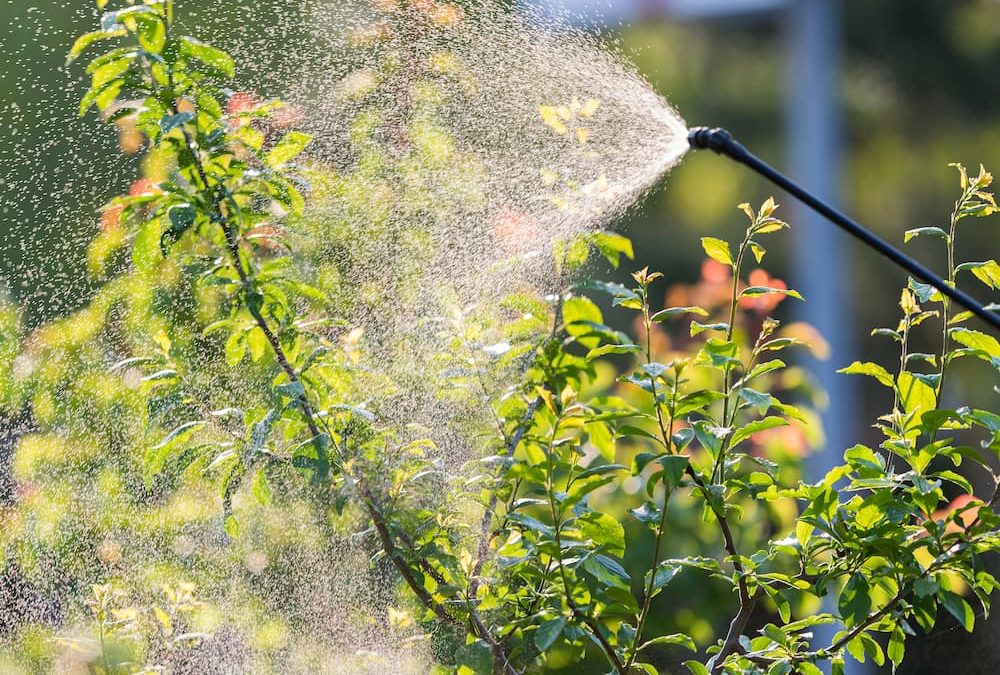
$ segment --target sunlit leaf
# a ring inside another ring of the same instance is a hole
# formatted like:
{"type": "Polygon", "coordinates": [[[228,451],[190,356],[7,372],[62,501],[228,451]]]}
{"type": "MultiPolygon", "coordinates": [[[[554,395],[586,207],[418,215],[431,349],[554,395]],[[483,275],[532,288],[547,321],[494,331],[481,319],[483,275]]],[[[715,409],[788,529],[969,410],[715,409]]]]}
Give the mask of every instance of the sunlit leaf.
{"type": "Polygon", "coordinates": [[[704,250],[707,255],[714,260],[721,263],[733,267],[734,263],[730,249],[729,244],[723,240],[711,237],[703,237],[701,241],[704,250]]]}

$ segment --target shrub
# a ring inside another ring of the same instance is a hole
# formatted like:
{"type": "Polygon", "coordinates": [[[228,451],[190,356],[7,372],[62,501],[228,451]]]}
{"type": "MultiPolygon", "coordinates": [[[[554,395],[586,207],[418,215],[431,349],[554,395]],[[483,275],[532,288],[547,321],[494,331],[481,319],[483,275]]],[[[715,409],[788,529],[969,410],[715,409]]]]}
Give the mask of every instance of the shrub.
{"type": "MultiPolygon", "coordinates": [[[[967,356],[1000,366],[1000,342],[974,329],[933,289],[911,280],[902,292],[899,324],[875,331],[900,344],[898,367],[856,362],[843,372],[872,376],[892,393],[892,406],[875,421],[883,442],[847,448],[843,463],[813,484],[800,478],[798,444],[775,439],[775,429],[807,434],[815,419],[790,379],[781,351],[803,345],[803,326],[784,326],[767,315],[785,298],[803,298],[761,270],[767,236],[785,229],[773,200],[743,209],[748,226],[738,246],[708,236],[706,280],[691,304],[658,306],[659,273],[638,270],[629,286],[580,280],[579,267],[594,254],[616,265],[633,251],[621,235],[593,233],[555,247],[553,296],[524,293],[452,318],[434,354],[417,355],[421,370],[395,382],[357,365],[367,340],[337,324],[343,304],[365,302],[361,290],[344,284],[324,247],[296,237],[288,224],[311,228],[315,217],[303,211],[311,186],[364,184],[365,176],[296,162],[311,140],[276,117],[283,104],[223,89],[235,66],[225,51],[176,33],[172,0],[150,0],[106,12],[99,31],[81,37],[70,56],[106,39],[122,41],[87,67],[93,81],[80,110],[95,106],[109,121],[136,124],[158,161],[159,173],[108,205],[91,261],[100,272],[127,246],[131,260],[83,312],[37,335],[29,353],[37,371],[9,395],[28,398],[41,430],[21,443],[16,463],[21,481],[58,481],[59,469],[90,472],[98,487],[74,497],[105,522],[27,523],[4,536],[29,574],[42,575],[55,560],[75,584],[98,577],[123,553],[181,574],[191,571],[169,545],[159,516],[135,526],[120,507],[162,514],[203,489],[207,476],[220,496],[221,513],[195,508],[178,519],[171,534],[223,525],[230,547],[265,537],[268,509],[301,510],[325,526],[309,533],[318,538],[365,537],[375,566],[391,566],[409,606],[386,608],[386,619],[406,632],[434,634],[439,672],[514,674],[600,661],[614,673],[659,673],[683,649],[702,655],[684,662],[692,673],[816,673],[825,661],[840,673],[847,658],[900,664],[907,636],[932,630],[940,607],[971,632],[975,621],[969,593],[988,611],[995,580],[984,568],[983,555],[997,549],[999,481],[982,452],[1000,451],[1000,415],[973,407],[941,407],[950,364],[967,356]],[[390,391],[417,386],[454,410],[480,411],[462,431],[481,453],[459,469],[444,466],[433,440],[378,408],[390,391]],[[719,639],[705,638],[696,622],[673,615],[663,599],[683,583],[686,588],[721,588],[732,613],[719,639]],[[115,551],[94,541],[103,527],[154,541],[144,554],[115,551]],[[606,325],[597,295],[636,316],[631,335],[606,325]],[[942,325],[936,353],[913,352],[912,330],[928,322],[942,325]],[[998,487],[983,501],[955,468],[965,460],[998,487]],[[814,644],[811,629],[828,623],[838,628],[830,644],[814,644]],[[92,555],[58,557],[83,541],[92,555]],[[949,501],[946,484],[963,492],[949,501]],[[241,504],[248,492],[260,506],[241,504]]],[[[136,629],[122,664],[110,663],[104,633],[126,621],[108,605],[121,596],[104,585],[94,588],[101,655],[91,665],[98,672],[126,672],[139,657],[183,648],[165,611],[150,602],[153,630],[136,629]]],[[[953,284],[966,270],[995,290],[997,262],[957,263],[954,245],[960,221],[996,210],[986,170],[973,177],[961,168],[961,190],[948,231],[925,227],[906,234],[942,238],[953,284]]],[[[18,507],[24,512],[68,508],[51,483],[18,507]]],[[[183,612],[199,608],[184,585],[183,612]]]]}

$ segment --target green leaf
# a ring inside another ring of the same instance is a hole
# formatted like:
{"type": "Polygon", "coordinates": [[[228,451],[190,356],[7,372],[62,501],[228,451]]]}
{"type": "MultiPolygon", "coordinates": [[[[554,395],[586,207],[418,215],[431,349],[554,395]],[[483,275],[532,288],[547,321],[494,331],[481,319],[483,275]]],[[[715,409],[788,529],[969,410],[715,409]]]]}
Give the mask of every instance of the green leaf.
{"type": "Polygon", "coordinates": [[[948,233],[939,227],[921,227],[908,230],[904,233],[904,242],[908,242],[915,237],[924,236],[930,236],[942,239],[946,241],[950,238],[948,233]]]}
{"type": "Polygon", "coordinates": [[[276,168],[280,167],[299,156],[313,138],[310,135],[299,132],[290,132],[284,136],[266,156],[266,161],[269,166],[276,168]]]}
{"type": "Polygon", "coordinates": [[[305,388],[301,381],[294,381],[275,386],[274,391],[281,396],[293,400],[297,400],[305,395],[305,388]]]}
{"type": "Polygon", "coordinates": [[[631,667],[631,672],[636,670],[640,671],[646,675],[660,675],[660,671],[655,667],[651,664],[647,663],[634,662],[631,667]]]}
{"type": "Polygon", "coordinates": [[[239,536],[239,522],[236,517],[230,514],[225,517],[224,522],[224,530],[229,537],[236,540],[239,536]]]}
{"type": "Polygon", "coordinates": [[[782,337],[769,340],[761,346],[761,351],[778,351],[793,346],[806,344],[801,340],[793,337],[782,337]]]}
{"type": "Polygon", "coordinates": [[[750,423],[735,431],[730,442],[730,447],[734,447],[757,432],[772,428],[788,425],[788,421],[783,418],[774,416],[770,416],[750,423]]]}
{"type": "Polygon", "coordinates": [[[198,61],[228,78],[234,77],[235,69],[235,64],[232,58],[226,52],[191,37],[182,37],[181,41],[182,51],[185,55],[198,61]]]}
{"type": "Polygon", "coordinates": [[[102,31],[110,31],[122,25],[122,19],[128,17],[136,18],[139,15],[146,14],[155,16],[156,12],[152,6],[146,5],[135,5],[115,11],[109,12],[102,15],[100,22],[102,31]]]}
{"type": "Polygon", "coordinates": [[[640,507],[636,509],[630,509],[630,513],[639,521],[648,524],[658,523],[661,517],[660,509],[653,503],[647,501],[640,507]]]}
{"type": "MultiPolygon", "coordinates": [[[[653,461],[661,457],[666,456],[665,453],[654,453],[645,452],[634,455],[632,462],[632,475],[638,475],[653,461]]],[[[650,435],[649,437],[659,440],[657,437],[650,435]]]]}
{"type": "Polygon", "coordinates": [[[625,255],[628,259],[634,259],[634,253],[632,243],[628,238],[615,233],[605,232],[598,232],[590,235],[589,240],[601,254],[606,259],[616,268],[619,266],[621,255],[625,255]]]}
{"type": "Polygon", "coordinates": [[[606,585],[619,588],[627,591],[630,587],[630,577],[626,571],[619,562],[608,556],[601,554],[588,557],[583,566],[585,570],[594,576],[597,580],[606,585]]]}
{"type": "Polygon", "coordinates": [[[250,436],[249,442],[245,449],[246,456],[252,458],[264,449],[268,438],[270,436],[273,425],[280,415],[279,411],[275,409],[271,409],[267,413],[260,421],[253,425],[250,436]]]}
{"type": "Polygon", "coordinates": [[[787,364],[779,359],[773,359],[766,362],[756,365],[744,379],[743,382],[748,382],[770,372],[784,368],[787,364]]]}
{"type": "Polygon", "coordinates": [[[688,457],[684,455],[670,455],[660,457],[657,461],[663,468],[664,475],[663,479],[672,489],[679,486],[688,467],[688,457]]]}
{"type": "Polygon", "coordinates": [[[251,490],[258,503],[264,506],[269,506],[272,502],[272,493],[264,467],[260,467],[255,473],[251,485],[251,490]]]}
{"type": "Polygon", "coordinates": [[[712,331],[725,332],[729,330],[729,323],[723,323],[703,324],[697,321],[692,321],[690,325],[690,336],[694,337],[706,331],[712,331]]]}
{"type": "Polygon", "coordinates": [[[551,538],[555,533],[552,527],[533,517],[522,513],[512,513],[507,516],[507,520],[521,525],[525,531],[533,531],[544,535],[551,538]]]}
{"type": "Polygon", "coordinates": [[[956,273],[967,270],[972,272],[973,275],[988,287],[994,290],[1000,289],[1000,265],[994,259],[982,262],[970,262],[959,265],[956,269],[956,273]]]}
{"type": "Polygon", "coordinates": [[[643,351],[639,345],[631,344],[619,345],[615,345],[605,345],[590,350],[586,356],[586,361],[591,361],[602,356],[609,354],[616,354],[637,353],[643,351]]]}
{"type": "Polygon", "coordinates": [[[595,290],[609,295],[616,299],[620,298],[625,299],[638,300],[639,296],[635,292],[620,284],[607,282],[589,280],[579,283],[574,287],[585,290],[595,290]]]}
{"type": "Polygon", "coordinates": [[[117,362],[108,368],[108,373],[116,372],[129,366],[148,363],[155,363],[157,359],[150,357],[130,357],[117,362]]]}
{"type": "Polygon", "coordinates": [[[885,461],[871,449],[864,445],[858,444],[846,450],[844,454],[844,460],[864,477],[882,476],[885,468],[885,461]]]}
{"type": "Polygon", "coordinates": [[[539,651],[544,653],[549,650],[560,637],[568,622],[568,618],[564,616],[546,621],[540,624],[534,635],[534,642],[539,651]]]}
{"type": "Polygon", "coordinates": [[[91,106],[96,106],[98,110],[103,111],[114,101],[121,90],[122,86],[122,79],[116,78],[103,85],[96,87],[91,87],[80,101],[79,112],[80,116],[84,116],[91,106]]]}
{"type": "Polygon", "coordinates": [[[604,464],[588,468],[576,476],[576,482],[592,476],[602,475],[606,473],[611,473],[629,469],[627,466],[620,464],[604,464]]]}
{"type": "Polygon", "coordinates": [[[129,70],[132,61],[128,58],[120,58],[112,60],[97,67],[92,70],[92,87],[97,88],[103,87],[129,70]]]}
{"type": "Polygon", "coordinates": [[[162,258],[161,242],[163,221],[161,218],[155,218],[142,223],[132,247],[132,259],[136,268],[143,272],[153,271],[162,258]]]}
{"type": "MultiPolygon", "coordinates": [[[[917,298],[920,303],[925,303],[929,301],[940,301],[941,297],[940,292],[932,285],[920,282],[911,277],[908,278],[907,287],[914,292],[917,298]]],[[[913,318],[914,325],[916,325],[916,318],[913,318]]]]}
{"type": "Polygon", "coordinates": [[[860,637],[854,638],[847,643],[846,647],[848,652],[854,659],[860,663],[864,663],[866,661],[864,643],[860,637]]]}
{"type": "Polygon", "coordinates": [[[657,645],[674,645],[681,646],[691,651],[697,651],[697,648],[692,638],[684,634],[676,633],[657,637],[647,641],[640,646],[637,651],[640,652],[650,647],[657,645]]]}
{"type": "Polygon", "coordinates": [[[904,658],[905,648],[905,635],[898,625],[893,628],[888,644],[887,653],[892,665],[892,670],[894,674],[904,658]]]}
{"type": "Polygon", "coordinates": [[[709,675],[708,669],[700,662],[693,660],[683,662],[683,665],[694,675],[709,675]]]}
{"type": "Polygon", "coordinates": [[[756,297],[772,293],[777,293],[800,300],[805,300],[799,292],[792,289],[784,289],[761,286],[752,286],[743,290],[740,294],[741,297],[756,297]]]}
{"type": "Polygon", "coordinates": [[[679,565],[661,563],[657,568],[650,587],[649,583],[650,581],[649,577],[650,573],[647,573],[645,583],[646,587],[650,588],[652,596],[654,596],[671,581],[682,569],[679,565]]]}
{"type": "Polygon", "coordinates": [[[950,591],[945,590],[941,590],[938,596],[941,603],[950,614],[957,619],[959,623],[966,631],[972,633],[975,621],[975,615],[970,605],[960,596],[950,591]]]}
{"type": "Polygon", "coordinates": [[[204,422],[198,421],[192,421],[180,425],[174,429],[157,444],[153,449],[160,449],[177,442],[181,442],[187,438],[197,430],[204,426],[204,422]]]}
{"type": "Polygon", "coordinates": [[[241,330],[232,333],[228,336],[224,349],[227,365],[231,366],[235,366],[243,360],[247,350],[245,331],[241,330]]]}
{"type": "Polygon", "coordinates": [[[923,577],[916,580],[913,585],[914,591],[918,598],[926,598],[937,594],[940,588],[937,582],[933,579],[923,577]]]}
{"type": "Polygon", "coordinates": [[[858,636],[866,653],[871,656],[873,661],[880,666],[884,664],[885,658],[881,645],[867,632],[863,632],[858,636]]]}
{"type": "Polygon", "coordinates": [[[972,494],[973,492],[973,487],[968,479],[952,470],[941,470],[930,475],[933,477],[949,481],[957,485],[967,493],[972,494]]]}
{"type": "Polygon", "coordinates": [[[734,263],[729,244],[723,240],[711,237],[703,237],[701,241],[704,251],[710,258],[728,266],[734,267],[734,263]]]}
{"type": "Polygon", "coordinates": [[[139,23],[138,30],[138,36],[141,46],[148,52],[152,54],[161,54],[166,40],[166,28],[162,19],[157,16],[144,17],[144,19],[139,23]]]}
{"type": "Polygon", "coordinates": [[[897,383],[901,406],[906,413],[918,415],[923,412],[936,409],[936,395],[934,389],[912,373],[908,371],[902,371],[897,378],[897,383]]]}
{"type": "Polygon", "coordinates": [[[159,245],[162,254],[165,258],[170,250],[171,246],[179,240],[187,230],[191,228],[196,221],[197,214],[194,208],[188,203],[171,206],[167,212],[167,217],[170,224],[168,228],[163,232],[160,238],[159,245]]]}
{"type": "Polygon", "coordinates": [[[870,587],[867,579],[861,573],[853,573],[841,593],[838,605],[841,616],[848,627],[858,625],[866,619],[871,611],[872,601],[870,595],[870,587]]]}
{"type": "Polygon", "coordinates": [[[619,521],[610,515],[590,511],[578,520],[580,531],[583,538],[592,540],[595,546],[600,547],[611,554],[620,555],[624,554],[625,546],[625,535],[623,527],[619,521]]]}
{"type": "Polygon", "coordinates": [[[770,394],[759,392],[753,389],[746,387],[739,389],[739,397],[757,409],[762,416],[768,411],[772,404],[773,398],[770,394]]]}
{"type": "Polygon", "coordinates": [[[676,317],[685,314],[694,314],[707,317],[709,313],[703,308],[695,306],[689,306],[687,307],[675,307],[667,308],[655,313],[650,320],[655,323],[661,323],[667,319],[676,317]]]}
{"type": "MultiPolygon", "coordinates": [[[[609,425],[603,422],[598,421],[587,423],[585,426],[591,444],[598,449],[604,459],[608,462],[614,462],[616,451],[613,435],[609,425]]],[[[591,468],[580,475],[581,478],[594,468],[591,468]]],[[[604,466],[616,466],[613,463],[604,466]]]]}
{"type": "Polygon", "coordinates": [[[76,60],[87,47],[96,42],[109,39],[126,36],[128,32],[123,28],[114,28],[110,30],[104,30],[92,32],[85,34],[76,39],[71,48],[68,54],[66,63],[69,64],[76,60]]]}
{"type": "Polygon", "coordinates": [[[265,333],[258,325],[247,331],[245,338],[252,362],[258,362],[264,356],[267,351],[268,344],[265,333]]]}
{"type": "Polygon", "coordinates": [[[991,358],[1000,358],[1000,343],[996,338],[981,332],[960,327],[951,329],[950,334],[953,339],[960,344],[983,353],[991,358]]]}
{"type": "Polygon", "coordinates": [[[168,115],[162,118],[160,122],[161,131],[165,134],[170,132],[174,129],[182,126],[195,120],[197,116],[192,112],[180,112],[180,113],[168,115]]]}
{"type": "Polygon", "coordinates": [[[493,675],[493,651],[487,643],[480,639],[476,639],[455,649],[455,657],[458,675],[493,675]]]}
{"type": "MultiPolygon", "coordinates": [[[[659,436],[644,429],[630,425],[623,425],[618,428],[616,438],[631,437],[640,436],[654,441],[662,447],[663,441],[659,436]]],[[[642,453],[636,457],[646,455],[651,453],[642,453]]],[[[635,467],[635,461],[632,466],[635,467]]]]}

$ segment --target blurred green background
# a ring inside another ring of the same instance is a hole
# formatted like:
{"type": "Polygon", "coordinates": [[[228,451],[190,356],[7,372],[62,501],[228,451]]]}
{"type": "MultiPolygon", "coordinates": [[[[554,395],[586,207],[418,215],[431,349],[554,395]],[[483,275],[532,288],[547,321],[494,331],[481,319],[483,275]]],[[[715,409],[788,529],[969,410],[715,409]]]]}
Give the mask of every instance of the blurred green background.
{"type": "MultiPolygon", "coordinates": [[[[837,101],[842,118],[841,206],[890,241],[901,243],[904,229],[945,223],[957,192],[957,175],[948,162],[1000,169],[1000,15],[1000,4],[994,0],[879,2],[848,0],[842,3],[837,101]]],[[[85,304],[96,283],[86,273],[85,247],[97,231],[98,209],[111,196],[125,192],[138,172],[138,157],[122,157],[115,136],[75,114],[81,90],[80,68],[63,68],[66,48],[75,36],[91,28],[96,14],[91,2],[5,0],[0,50],[0,278],[23,309],[26,325],[34,327],[85,304]]],[[[620,49],[689,122],[725,125],[759,155],[783,167],[786,154],[787,59],[785,26],[771,16],[687,23],[654,16],[634,21],[611,32],[620,49]]],[[[701,263],[700,236],[733,237],[744,226],[737,202],[758,202],[774,191],[744,168],[702,152],[688,157],[643,203],[619,224],[635,240],[639,265],[663,270],[670,282],[697,280],[701,263]]],[[[296,15],[302,8],[293,0],[259,3],[247,1],[181,0],[184,23],[211,43],[232,44],[248,86],[280,97],[299,63],[287,46],[307,39],[308,26],[275,18],[296,15]]],[[[891,345],[868,335],[872,327],[895,324],[901,273],[852,242],[846,244],[851,266],[840,287],[850,309],[841,319],[856,340],[856,351],[880,362],[893,359],[891,345]]],[[[939,672],[942,663],[969,673],[997,673],[1000,658],[991,638],[1000,628],[984,623],[973,637],[948,629],[908,645],[905,673],[939,672]]],[[[966,225],[959,242],[959,259],[977,260],[996,255],[1000,240],[995,222],[966,225]]],[[[786,242],[775,247],[771,271],[793,285],[786,242]]],[[[882,410],[889,404],[881,391],[858,389],[860,410],[882,410]]],[[[943,253],[930,242],[907,249],[940,270],[943,253]]],[[[965,387],[989,397],[991,382],[968,381],[965,387]]],[[[861,437],[871,431],[857,427],[853,432],[861,437]]]]}

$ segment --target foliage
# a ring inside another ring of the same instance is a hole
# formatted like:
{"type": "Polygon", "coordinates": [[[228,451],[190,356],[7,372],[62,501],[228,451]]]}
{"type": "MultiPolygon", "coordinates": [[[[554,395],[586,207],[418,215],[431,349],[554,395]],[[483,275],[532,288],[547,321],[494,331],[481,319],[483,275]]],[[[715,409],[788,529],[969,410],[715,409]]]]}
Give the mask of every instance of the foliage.
{"type": "MultiPolygon", "coordinates": [[[[121,45],[92,60],[81,112],[95,106],[109,120],[132,119],[149,142],[159,175],[113,203],[98,268],[127,243],[131,269],[68,324],[33,355],[43,370],[29,386],[34,412],[54,432],[33,438],[36,455],[57,464],[57,442],[83,449],[104,481],[120,474],[142,479],[127,490],[141,504],[173,499],[208,476],[217,491],[230,547],[251,536],[262,509],[303,503],[369,538],[375,565],[390,564],[411,600],[419,630],[437,634],[441,672],[512,674],[565,667],[596,656],[614,673],[657,673],[680,649],[697,653],[686,664],[691,673],[816,673],[824,661],[840,673],[847,658],[901,663],[907,636],[933,629],[940,606],[970,632],[975,622],[968,591],[988,610],[995,579],[983,568],[982,555],[1000,547],[994,506],[1000,485],[982,451],[1000,451],[1000,417],[986,409],[940,407],[950,363],[969,356],[1000,368],[1000,343],[972,329],[934,289],[912,281],[902,294],[903,318],[896,327],[877,330],[901,345],[897,372],[873,363],[854,363],[844,371],[872,376],[892,392],[893,405],[875,424],[885,438],[877,449],[858,445],[844,452],[844,463],[813,485],[800,480],[795,461],[763,442],[773,430],[810,424],[810,413],[784,399],[789,369],[778,353],[801,344],[800,333],[766,316],[783,300],[802,296],[749,264],[765,258],[764,236],[785,229],[773,200],[742,209],[749,223],[738,246],[707,236],[702,243],[723,294],[715,301],[660,307],[654,302],[659,273],[639,270],[630,285],[575,281],[574,271],[594,252],[615,265],[633,253],[627,239],[603,232],[557,246],[553,296],[518,295],[495,308],[455,314],[436,353],[417,363],[448,362],[445,373],[418,372],[428,390],[446,383],[458,406],[487,406],[494,425],[480,453],[457,476],[443,470],[433,443],[368,403],[408,381],[386,383],[357,365],[364,338],[343,336],[340,310],[359,293],[316,269],[325,256],[285,231],[288,222],[310,227],[303,210],[310,183],[342,196],[369,178],[361,167],[351,176],[295,163],[311,139],[285,127],[281,103],[254,101],[221,88],[236,66],[224,51],[176,33],[172,0],[149,0],[106,12],[99,31],[83,36],[70,50],[73,60],[94,43],[118,39],[121,45]],[[734,600],[731,621],[717,642],[662,628],[655,615],[682,578],[686,584],[720,584],[734,600]],[[82,405],[78,373],[46,369],[57,355],[80,364],[95,360],[93,340],[122,305],[118,334],[106,338],[119,358],[100,377],[109,411],[81,425],[66,422],[82,405]],[[943,324],[940,352],[911,352],[912,330],[934,320],[943,324]],[[608,326],[593,293],[637,317],[632,335],[608,326]],[[955,470],[965,459],[997,486],[986,502],[975,499],[970,481],[955,470]],[[712,540],[695,555],[671,544],[686,528],[712,540]],[[125,448],[115,474],[101,467],[100,446],[125,448]],[[811,629],[825,623],[841,627],[829,645],[810,644],[811,629]],[[816,612],[819,599],[834,596],[837,615],[816,612]],[[608,382],[609,362],[628,365],[616,382],[608,382]],[[239,499],[248,492],[260,505],[240,512],[239,499]],[[765,528],[753,527],[749,513],[764,513],[765,528]],[[965,493],[948,505],[947,484],[965,493]],[[143,457],[139,476],[131,466],[136,448],[143,457]],[[69,440],[54,433],[61,425],[74,429],[69,440]],[[523,320],[497,328],[514,311],[523,320]],[[501,330],[504,342],[483,344],[501,330]]],[[[156,620],[140,629],[109,586],[97,585],[91,605],[100,647],[95,669],[133,673],[134,655],[110,663],[105,641],[111,635],[156,632],[164,649],[191,636],[174,626],[188,596],[143,615],[156,620]]],[[[958,222],[995,211],[988,172],[971,177],[961,168],[961,192],[948,231],[923,228],[906,234],[944,239],[952,283],[966,270],[995,291],[997,262],[955,263],[958,222]]],[[[544,106],[538,119],[555,133],[567,133],[556,106],[544,106]]],[[[422,30],[450,30],[461,15],[431,13],[422,30]]],[[[73,572],[79,579],[101,573],[94,564],[73,572]]],[[[416,630],[404,609],[389,617],[416,630]]],[[[361,144],[378,146],[374,131],[361,144]]],[[[23,461],[30,478],[38,463],[23,461]]]]}

